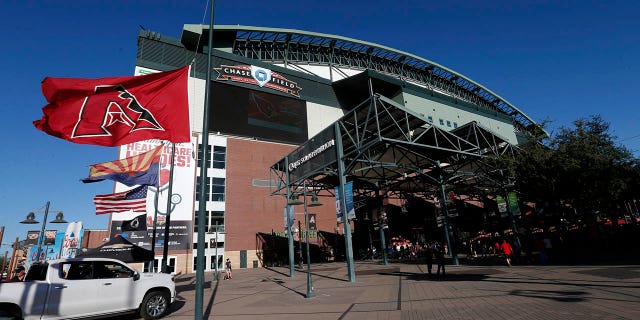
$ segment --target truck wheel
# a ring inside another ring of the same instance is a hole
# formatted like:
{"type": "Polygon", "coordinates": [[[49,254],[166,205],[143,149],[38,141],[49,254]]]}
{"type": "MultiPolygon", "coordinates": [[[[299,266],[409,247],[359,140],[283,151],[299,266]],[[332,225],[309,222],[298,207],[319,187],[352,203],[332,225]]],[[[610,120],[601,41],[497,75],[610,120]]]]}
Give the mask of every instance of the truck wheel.
{"type": "Polygon", "coordinates": [[[15,306],[0,305],[0,319],[10,319],[21,320],[21,313],[19,308],[15,306]]]}
{"type": "Polygon", "coordinates": [[[153,291],[148,293],[147,293],[141,304],[140,309],[140,316],[145,319],[157,319],[161,317],[166,314],[169,306],[169,294],[165,292],[159,291],[153,291]]]}

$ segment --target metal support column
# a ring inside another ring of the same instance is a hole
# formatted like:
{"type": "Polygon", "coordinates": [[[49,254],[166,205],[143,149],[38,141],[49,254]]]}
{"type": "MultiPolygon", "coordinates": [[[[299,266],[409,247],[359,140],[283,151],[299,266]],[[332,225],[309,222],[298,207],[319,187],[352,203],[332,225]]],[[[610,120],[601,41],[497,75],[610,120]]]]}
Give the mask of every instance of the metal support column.
{"type": "Polygon", "coordinates": [[[441,208],[443,216],[443,222],[445,234],[445,237],[454,265],[459,265],[458,258],[454,247],[450,238],[451,237],[450,233],[451,231],[450,226],[448,220],[448,214],[446,202],[445,181],[443,176],[441,173],[440,178],[441,200],[441,208]]]}
{"type": "Polygon", "coordinates": [[[293,206],[288,204],[292,194],[290,187],[290,177],[288,157],[285,157],[286,179],[287,187],[286,200],[287,204],[285,208],[285,212],[287,219],[287,226],[286,226],[288,245],[289,269],[289,276],[292,280],[295,275],[295,265],[294,244],[292,230],[293,224],[292,226],[293,221],[288,220],[293,217],[293,206]]]}
{"type": "Polygon", "coordinates": [[[346,182],[345,175],[345,167],[343,157],[344,158],[341,131],[339,122],[334,123],[338,169],[338,171],[341,196],[341,205],[343,209],[343,217],[344,231],[346,255],[349,280],[351,282],[355,282],[355,272],[351,234],[350,224],[348,218],[348,214],[346,204],[346,199],[345,186],[346,182]]]}

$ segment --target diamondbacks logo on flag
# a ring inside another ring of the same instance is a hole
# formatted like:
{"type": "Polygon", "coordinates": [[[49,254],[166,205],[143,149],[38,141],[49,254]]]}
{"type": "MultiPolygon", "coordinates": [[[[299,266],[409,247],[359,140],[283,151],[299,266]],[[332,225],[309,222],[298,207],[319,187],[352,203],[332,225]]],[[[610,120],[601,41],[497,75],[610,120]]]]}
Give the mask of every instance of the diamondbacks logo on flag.
{"type": "Polygon", "coordinates": [[[85,183],[89,183],[101,181],[108,179],[122,183],[128,186],[141,185],[158,185],[159,175],[159,164],[163,146],[161,145],[149,151],[122,159],[91,165],[90,170],[89,177],[82,180],[85,183]]]}
{"type": "Polygon", "coordinates": [[[94,197],[94,203],[96,207],[96,215],[129,211],[146,213],[146,199],[148,186],[144,185],[130,190],[112,194],[98,195],[94,197]]]}
{"type": "Polygon", "coordinates": [[[117,146],[133,142],[150,139],[162,139],[177,143],[190,141],[190,135],[187,82],[189,66],[176,70],[139,76],[96,79],[58,78],[45,78],[42,83],[42,91],[49,104],[43,108],[44,118],[33,122],[36,128],[49,134],[75,143],[108,146],[117,146]]]}

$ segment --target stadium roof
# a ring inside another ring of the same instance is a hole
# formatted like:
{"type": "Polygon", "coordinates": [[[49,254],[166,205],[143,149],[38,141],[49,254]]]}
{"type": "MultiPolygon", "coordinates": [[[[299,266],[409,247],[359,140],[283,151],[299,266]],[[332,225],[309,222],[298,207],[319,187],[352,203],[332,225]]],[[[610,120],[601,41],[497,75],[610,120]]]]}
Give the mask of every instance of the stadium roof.
{"type": "MultiPolygon", "coordinates": [[[[215,25],[214,47],[221,50],[230,49],[233,54],[270,63],[324,65],[364,70],[369,69],[422,85],[429,89],[443,93],[464,101],[504,113],[512,118],[517,131],[548,135],[541,126],[519,109],[502,97],[487,88],[465,76],[448,68],[418,56],[382,45],[340,36],[291,29],[269,28],[250,26],[215,25]]],[[[208,25],[188,24],[184,26],[181,42],[186,46],[193,48],[204,47],[203,39],[207,39],[208,25]]]]}

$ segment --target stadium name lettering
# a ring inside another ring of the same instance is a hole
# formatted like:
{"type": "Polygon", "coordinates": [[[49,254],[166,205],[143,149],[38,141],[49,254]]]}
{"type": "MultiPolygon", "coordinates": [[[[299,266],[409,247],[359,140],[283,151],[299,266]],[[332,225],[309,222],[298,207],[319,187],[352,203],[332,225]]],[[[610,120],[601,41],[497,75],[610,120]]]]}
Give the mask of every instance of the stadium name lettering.
{"type": "Polygon", "coordinates": [[[299,97],[299,91],[303,89],[296,83],[271,70],[255,66],[247,65],[232,66],[222,65],[219,67],[213,69],[219,73],[216,80],[223,81],[229,81],[238,82],[256,85],[261,87],[265,87],[292,95],[292,96],[299,97]]]}
{"type": "Polygon", "coordinates": [[[299,159],[293,162],[289,163],[289,171],[292,171],[296,169],[300,166],[314,158],[335,145],[335,141],[336,140],[332,139],[321,145],[317,148],[311,152],[303,156],[299,159]]]}

